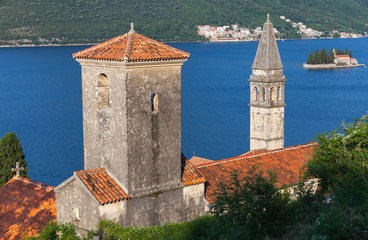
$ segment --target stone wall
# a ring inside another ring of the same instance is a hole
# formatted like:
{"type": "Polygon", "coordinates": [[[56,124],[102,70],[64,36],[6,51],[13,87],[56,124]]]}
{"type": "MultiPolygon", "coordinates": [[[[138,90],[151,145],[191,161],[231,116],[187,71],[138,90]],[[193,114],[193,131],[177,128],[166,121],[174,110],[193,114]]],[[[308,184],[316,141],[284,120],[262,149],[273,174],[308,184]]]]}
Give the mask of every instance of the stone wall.
{"type": "Polygon", "coordinates": [[[56,201],[57,221],[63,223],[73,223],[77,226],[87,230],[91,230],[95,229],[97,224],[99,220],[99,210],[98,208],[99,204],[93,198],[91,194],[84,190],[77,180],[73,180],[64,186],[62,185],[55,189],[56,197],[56,201]],[[76,216],[75,215],[75,208],[79,208],[79,216],[76,216]],[[77,217],[80,219],[75,219],[77,217]]]}

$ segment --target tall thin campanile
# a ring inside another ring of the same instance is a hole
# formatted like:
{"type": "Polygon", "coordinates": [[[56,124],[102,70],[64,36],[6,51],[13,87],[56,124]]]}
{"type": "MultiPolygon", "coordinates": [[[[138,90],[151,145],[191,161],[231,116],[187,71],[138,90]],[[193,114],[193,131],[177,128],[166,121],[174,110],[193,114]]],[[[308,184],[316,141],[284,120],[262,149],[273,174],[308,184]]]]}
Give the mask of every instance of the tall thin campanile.
{"type": "Polygon", "coordinates": [[[285,102],[284,98],[285,88],[285,77],[283,74],[283,67],[279,53],[273,29],[273,25],[270,21],[268,13],[267,20],[263,27],[263,31],[252,68],[252,74],[250,78],[250,150],[265,149],[270,150],[284,148],[284,112],[285,102]]]}

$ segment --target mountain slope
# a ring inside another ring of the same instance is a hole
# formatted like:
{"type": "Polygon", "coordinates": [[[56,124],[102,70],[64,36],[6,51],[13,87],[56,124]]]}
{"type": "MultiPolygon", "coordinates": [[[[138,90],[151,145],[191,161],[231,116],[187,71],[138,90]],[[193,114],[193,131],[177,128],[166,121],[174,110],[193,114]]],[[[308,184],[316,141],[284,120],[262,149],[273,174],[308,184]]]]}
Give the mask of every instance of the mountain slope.
{"type": "Polygon", "coordinates": [[[196,24],[204,24],[221,25],[238,23],[242,26],[251,27],[262,26],[268,12],[271,14],[271,19],[276,27],[284,34],[292,34],[293,30],[290,25],[278,18],[281,14],[294,21],[300,21],[317,30],[337,30],[362,33],[368,30],[368,4],[367,0],[251,0],[158,0],[154,1],[142,0],[61,0],[57,1],[43,0],[0,0],[0,40],[29,39],[36,42],[39,37],[50,40],[57,38],[66,42],[98,42],[127,32],[130,26],[130,22],[134,22],[136,31],[149,37],[163,41],[188,41],[202,39],[196,35],[196,24]]]}

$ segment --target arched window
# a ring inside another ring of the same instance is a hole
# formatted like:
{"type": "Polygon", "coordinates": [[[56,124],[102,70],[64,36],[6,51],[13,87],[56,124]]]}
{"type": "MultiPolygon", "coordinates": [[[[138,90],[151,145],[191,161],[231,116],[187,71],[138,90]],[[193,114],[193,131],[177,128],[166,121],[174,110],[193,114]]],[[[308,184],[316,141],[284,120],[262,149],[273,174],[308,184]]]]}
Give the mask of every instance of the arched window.
{"type": "Polygon", "coordinates": [[[270,89],[270,101],[271,101],[275,100],[273,99],[274,95],[273,90],[274,92],[274,88],[272,86],[270,89]]]}
{"type": "Polygon", "coordinates": [[[158,95],[156,94],[152,94],[151,98],[151,102],[152,110],[153,112],[157,112],[158,110],[158,95]]]}
{"type": "Polygon", "coordinates": [[[278,87],[277,92],[277,101],[280,101],[281,99],[281,87],[278,87]]]}
{"type": "Polygon", "coordinates": [[[266,99],[266,93],[265,88],[262,88],[262,100],[265,101],[266,99]]]}
{"type": "Polygon", "coordinates": [[[255,87],[253,88],[252,99],[254,101],[258,101],[258,94],[257,87],[255,87]]]}
{"type": "Polygon", "coordinates": [[[97,88],[98,90],[98,108],[101,109],[109,107],[109,95],[108,80],[107,76],[104,74],[100,74],[98,78],[97,88]]]}

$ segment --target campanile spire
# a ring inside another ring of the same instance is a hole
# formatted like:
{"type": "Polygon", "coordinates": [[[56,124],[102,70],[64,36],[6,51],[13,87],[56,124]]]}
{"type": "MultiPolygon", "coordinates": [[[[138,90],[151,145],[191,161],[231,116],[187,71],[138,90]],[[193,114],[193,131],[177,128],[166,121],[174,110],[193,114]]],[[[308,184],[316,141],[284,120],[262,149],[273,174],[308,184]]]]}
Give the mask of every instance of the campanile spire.
{"type": "Polygon", "coordinates": [[[268,14],[267,20],[264,24],[262,34],[252,68],[252,74],[250,77],[250,125],[250,150],[263,149],[272,150],[284,147],[284,111],[285,103],[284,99],[285,79],[283,72],[283,67],[277,45],[273,27],[268,14]]]}

